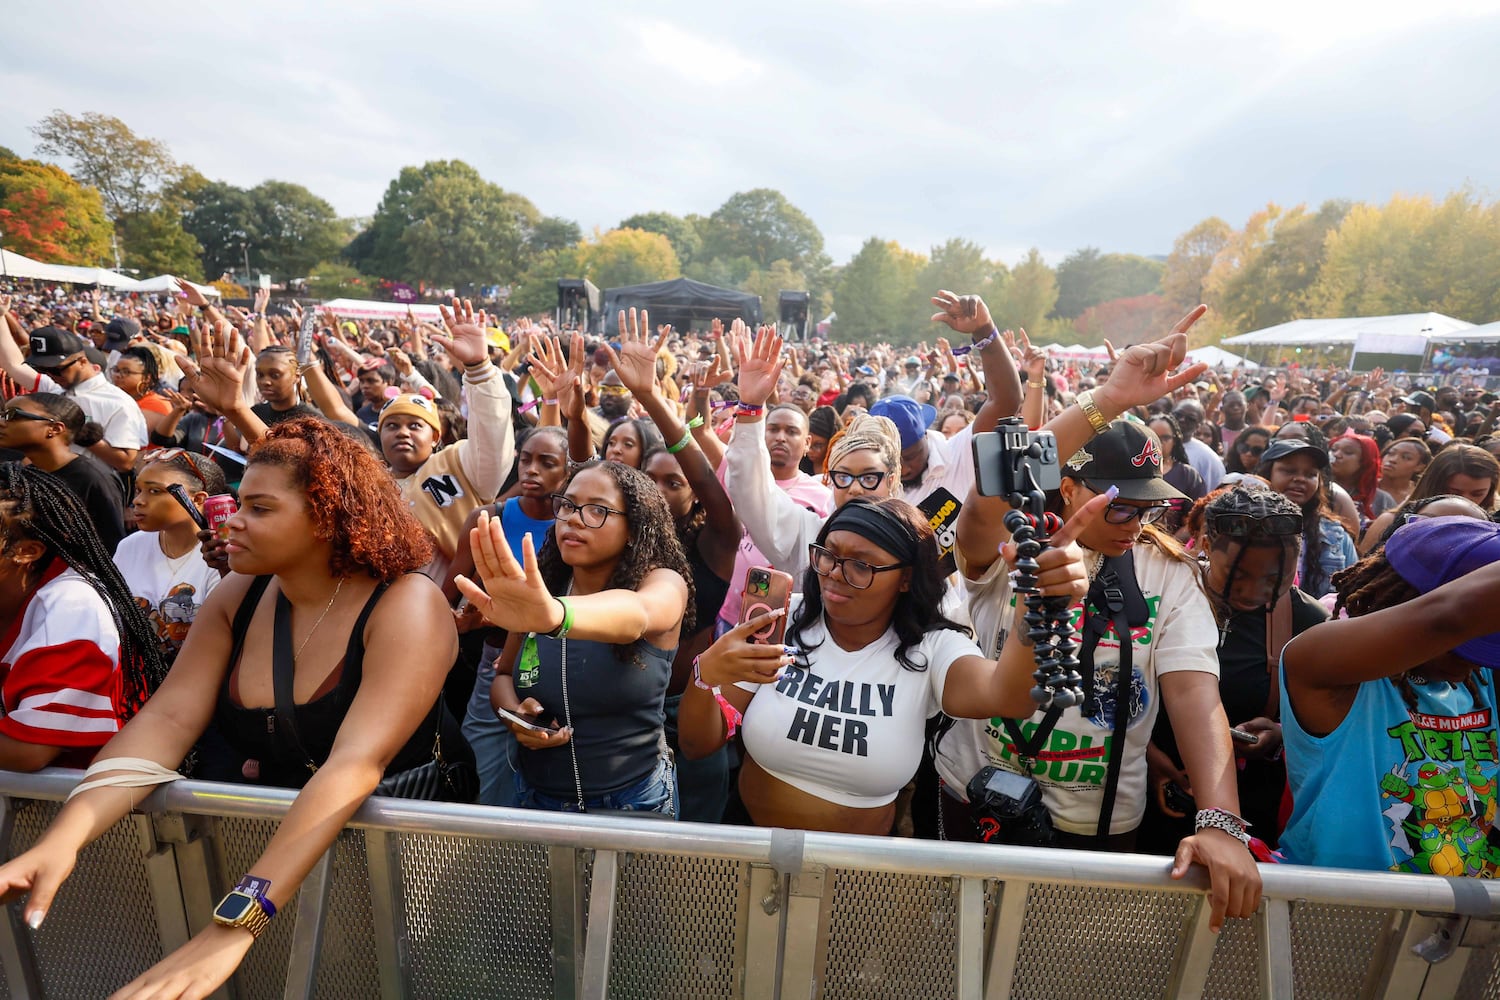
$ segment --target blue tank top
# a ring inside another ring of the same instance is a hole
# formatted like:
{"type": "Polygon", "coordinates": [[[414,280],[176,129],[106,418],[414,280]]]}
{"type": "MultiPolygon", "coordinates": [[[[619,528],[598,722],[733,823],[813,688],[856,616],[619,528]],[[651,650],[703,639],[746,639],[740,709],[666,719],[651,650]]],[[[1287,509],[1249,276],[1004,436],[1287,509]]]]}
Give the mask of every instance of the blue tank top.
{"type": "Polygon", "coordinates": [[[1487,840],[1495,820],[1497,771],[1496,688],[1492,671],[1479,669],[1472,677],[1480,695],[1476,699],[1465,686],[1438,682],[1411,686],[1418,698],[1415,709],[1408,708],[1395,684],[1385,679],[1361,683],[1349,713],[1337,729],[1320,739],[1305,732],[1296,721],[1281,672],[1281,713],[1288,777],[1294,808],[1279,846],[1291,863],[1350,869],[1405,871],[1451,876],[1493,877],[1500,868],[1500,848],[1492,848],[1487,840]]]}
{"type": "Polygon", "coordinates": [[[522,560],[522,541],[525,534],[531,532],[534,552],[540,553],[547,535],[554,523],[552,519],[539,520],[529,517],[520,507],[520,499],[513,497],[505,502],[499,513],[503,532],[512,553],[517,560],[522,560]]]}

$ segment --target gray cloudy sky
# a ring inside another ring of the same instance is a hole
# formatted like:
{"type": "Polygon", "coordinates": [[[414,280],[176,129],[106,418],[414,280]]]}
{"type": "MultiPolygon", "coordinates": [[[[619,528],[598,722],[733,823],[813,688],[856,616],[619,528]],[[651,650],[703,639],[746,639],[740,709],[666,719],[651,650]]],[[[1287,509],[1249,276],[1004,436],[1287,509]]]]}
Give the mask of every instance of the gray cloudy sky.
{"type": "Polygon", "coordinates": [[[1383,201],[1395,193],[1443,193],[1467,183],[1493,198],[1500,155],[1495,113],[1500,104],[1500,3],[1472,0],[1143,0],[1131,3],[1034,0],[767,0],[752,5],[661,0],[624,4],[596,2],[164,4],[13,0],[0,56],[0,144],[30,153],[30,125],[54,108],[115,114],[209,176],[248,186],[270,177],[303,183],[349,215],[369,215],[398,169],[427,159],[460,158],[550,213],[606,228],[638,210],[709,213],[734,191],[763,186],[778,188],[820,225],[834,259],[844,261],[872,234],[922,250],[950,236],[969,237],[1009,263],[1034,244],[1054,259],[1080,246],[1164,254],[1177,234],[1214,213],[1237,225],[1270,199],[1286,205],[1338,197],[1383,201]]]}

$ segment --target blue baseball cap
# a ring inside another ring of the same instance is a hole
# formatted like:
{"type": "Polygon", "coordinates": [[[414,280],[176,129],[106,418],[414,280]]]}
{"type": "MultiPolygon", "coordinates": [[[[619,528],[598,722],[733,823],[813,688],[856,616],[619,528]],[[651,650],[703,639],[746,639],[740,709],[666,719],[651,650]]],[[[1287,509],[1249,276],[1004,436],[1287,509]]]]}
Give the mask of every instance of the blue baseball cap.
{"type": "Polygon", "coordinates": [[[902,451],[924,439],[927,431],[936,416],[936,408],[928,404],[920,403],[908,395],[897,394],[884,397],[872,405],[869,410],[869,415],[885,417],[892,421],[898,429],[902,451]]]}
{"type": "MultiPolygon", "coordinates": [[[[1460,515],[1415,519],[1398,529],[1387,542],[1384,550],[1387,561],[1406,582],[1424,594],[1500,560],[1500,524],[1460,515]]],[[[1490,668],[1500,668],[1500,631],[1460,644],[1453,652],[1473,663],[1490,668]]]]}

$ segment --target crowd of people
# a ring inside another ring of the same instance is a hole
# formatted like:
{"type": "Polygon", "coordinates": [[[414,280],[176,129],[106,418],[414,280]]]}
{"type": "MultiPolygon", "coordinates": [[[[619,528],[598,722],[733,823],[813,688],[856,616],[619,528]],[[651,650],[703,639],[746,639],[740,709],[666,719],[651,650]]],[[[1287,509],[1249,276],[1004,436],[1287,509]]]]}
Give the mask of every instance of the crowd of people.
{"type": "Polygon", "coordinates": [[[738,321],[683,332],[622,312],[605,336],[520,318],[502,324],[456,299],[438,327],[409,318],[373,323],[254,301],[250,310],[214,306],[191,288],[164,301],[30,290],[0,296],[0,484],[1,748],[3,768],[87,767],[75,796],[33,848],[0,868],[0,891],[19,896],[36,927],[81,849],[137,804],[147,788],[182,776],[303,789],[270,844],[206,929],[141,979],[141,989],[224,981],[367,795],[392,794],[552,811],[635,812],[691,821],[1171,855],[1173,876],[1208,869],[1214,929],[1259,905],[1258,861],[1489,877],[1500,867],[1494,668],[1500,639],[1473,610],[1500,585],[1498,400],[1479,385],[1416,386],[1372,373],[1287,368],[1217,372],[1183,362],[1197,308],[1159,340],[1113,350],[1108,365],[1075,368],[995,323],[978,296],[935,293],[933,338],[917,347],[794,342],[738,321]],[[1055,436],[1061,485],[1048,496],[1049,546],[1009,535],[1006,500],[976,491],[975,436],[1014,416],[1055,436]],[[1081,699],[1046,709],[1032,699],[1037,637],[1023,581],[1061,602],[1079,638],[1081,699]]]}

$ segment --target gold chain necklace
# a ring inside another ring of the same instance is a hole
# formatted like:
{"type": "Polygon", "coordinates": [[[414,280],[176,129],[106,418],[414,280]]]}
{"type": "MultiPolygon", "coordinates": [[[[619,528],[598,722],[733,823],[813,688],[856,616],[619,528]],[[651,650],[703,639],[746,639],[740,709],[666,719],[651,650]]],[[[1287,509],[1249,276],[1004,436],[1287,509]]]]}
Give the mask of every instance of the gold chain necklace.
{"type": "Polygon", "coordinates": [[[305,648],[333,606],[342,588],[344,578],[340,578],[333,594],[328,603],[298,648],[293,658],[293,664],[294,668],[305,648]]]}

